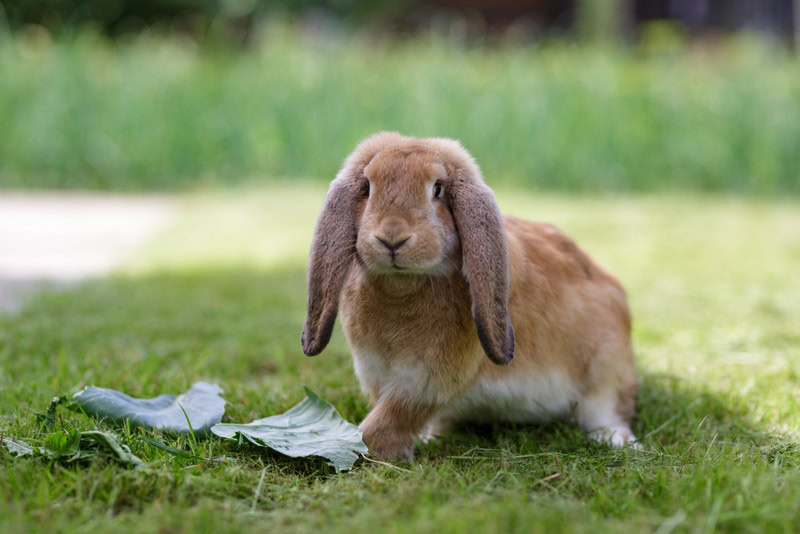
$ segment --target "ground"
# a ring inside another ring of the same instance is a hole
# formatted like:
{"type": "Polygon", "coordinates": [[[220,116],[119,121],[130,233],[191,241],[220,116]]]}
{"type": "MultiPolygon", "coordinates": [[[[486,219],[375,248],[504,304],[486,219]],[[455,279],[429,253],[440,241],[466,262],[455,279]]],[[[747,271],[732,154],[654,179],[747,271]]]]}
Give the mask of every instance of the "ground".
{"type": "Polygon", "coordinates": [[[30,294],[34,293],[43,286],[66,287],[88,277],[107,274],[123,258],[166,224],[172,212],[173,204],[170,198],[157,195],[120,195],[65,192],[3,192],[0,196],[0,312],[16,311],[30,294]]]}
{"type": "MultiPolygon", "coordinates": [[[[634,315],[634,343],[643,384],[634,431],[642,439],[643,450],[612,450],[594,443],[573,426],[561,424],[539,427],[504,425],[465,428],[438,442],[420,446],[414,464],[361,461],[352,472],[337,475],[320,460],[300,461],[212,440],[193,445],[183,438],[156,437],[201,456],[228,456],[232,463],[201,462],[174,457],[139,440],[140,431],[112,427],[149,466],[139,470],[98,462],[79,465],[52,464],[36,459],[14,459],[0,450],[0,528],[3,532],[104,530],[148,532],[275,530],[283,532],[389,532],[522,531],[794,532],[800,529],[800,208],[796,200],[746,200],[707,196],[570,197],[503,191],[497,195],[503,212],[556,223],[621,279],[628,291],[634,315]]],[[[305,307],[304,264],[313,221],[324,196],[323,187],[277,187],[191,194],[183,198],[169,227],[122,262],[113,276],[34,298],[16,313],[0,316],[0,435],[37,438],[36,413],[42,412],[53,395],[72,392],[87,384],[112,387],[140,397],[182,391],[199,378],[219,382],[229,400],[226,421],[247,421],[286,410],[302,398],[304,383],[335,404],[345,418],[358,423],[369,408],[357,384],[343,339],[338,330],[328,350],[313,359],[302,355],[298,341],[305,307]]],[[[66,411],[59,425],[92,429],[96,422],[66,411]]]]}

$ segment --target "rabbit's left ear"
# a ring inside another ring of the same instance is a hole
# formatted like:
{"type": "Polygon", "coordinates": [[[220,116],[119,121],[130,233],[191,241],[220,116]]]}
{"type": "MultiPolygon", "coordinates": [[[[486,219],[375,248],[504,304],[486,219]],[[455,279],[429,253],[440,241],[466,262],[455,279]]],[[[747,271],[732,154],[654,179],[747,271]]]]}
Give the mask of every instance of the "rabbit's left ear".
{"type": "Polygon", "coordinates": [[[482,181],[479,176],[469,176],[480,171],[463,170],[468,176],[454,177],[451,187],[451,205],[456,226],[461,240],[463,269],[472,299],[472,312],[476,325],[479,339],[486,354],[496,364],[507,365],[513,360],[515,348],[515,337],[509,313],[510,271],[507,240],[501,217],[492,192],[482,181]]]}
{"type": "Polygon", "coordinates": [[[303,352],[309,356],[318,355],[327,345],[331,336],[337,313],[340,294],[354,257],[357,237],[356,214],[358,199],[363,194],[364,181],[345,169],[332,183],[326,197],[323,209],[317,221],[311,248],[308,271],[308,288],[307,315],[301,338],[303,352]]]}

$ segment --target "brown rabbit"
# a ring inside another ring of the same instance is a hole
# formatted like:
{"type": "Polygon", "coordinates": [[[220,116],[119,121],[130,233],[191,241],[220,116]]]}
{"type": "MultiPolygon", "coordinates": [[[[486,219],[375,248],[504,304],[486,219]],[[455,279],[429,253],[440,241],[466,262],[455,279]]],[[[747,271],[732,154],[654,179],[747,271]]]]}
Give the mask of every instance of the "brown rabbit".
{"type": "Polygon", "coordinates": [[[301,340],[305,355],[318,355],[328,344],[340,303],[343,327],[362,388],[375,406],[360,426],[371,454],[387,459],[412,459],[414,436],[436,436],[458,421],[540,422],[556,417],[569,417],[596,439],[619,447],[636,439],[630,428],[637,388],[630,337],[630,318],[623,287],[554,226],[499,215],[492,191],[484,184],[478,165],[458,142],[441,138],[419,139],[381,132],[360,143],[332,183],[314,233],[308,271],[308,313],[301,340]]]}

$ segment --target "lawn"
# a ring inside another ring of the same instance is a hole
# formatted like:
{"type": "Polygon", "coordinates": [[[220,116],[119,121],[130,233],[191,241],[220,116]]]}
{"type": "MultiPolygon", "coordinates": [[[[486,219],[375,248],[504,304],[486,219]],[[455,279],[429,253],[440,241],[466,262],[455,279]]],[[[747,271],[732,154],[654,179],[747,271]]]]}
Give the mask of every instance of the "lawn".
{"type": "MultiPolygon", "coordinates": [[[[629,292],[635,320],[634,341],[643,384],[635,428],[644,450],[611,450],[590,441],[577,428],[564,424],[536,427],[505,425],[465,428],[438,442],[420,447],[414,464],[361,461],[353,471],[337,475],[320,460],[300,461],[212,440],[194,446],[195,455],[232,457],[230,463],[200,462],[172,456],[140,440],[141,431],[98,425],[113,430],[149,465],[136,471],[106,462],[66,465],[35,459],[14,459],[0,450],[0,531],[242,532],[249,528],[280,532],[333,532],[580,531],[795,532],[800,528],[800,208],[797,200],[764,200],[688,195],[567,197],[502,190],[497,197],[504,212],[557,223],[622,280],[629,292]]],[[[340,331],[324,354],[311,359],[302,355],[298,339],[305,308],[304,263],[312,226],[324,193],[322,186],[281,186],[189,193],[171,227],[131,257],[112,278],[89,282],[74,291],[37,297],[17,315],[0,318],[0,434],[33,438],[40,436],[35,417],[55,394],[73,392],[87,384],[111,387],[140,397],[182,391],[199,378],[219,382],[229,402],[225,421],[244,421],[285,411],[302,398],[304,383],[335,404],[345,418],[358,423],[369,408],[358,387],[340,331]]],[[[94,429],[95,421],[65,411],[59,424],[67,428],[94,429]]],[[[179,448],[192,448],[188,440],[154,436],[179,448]]]]}

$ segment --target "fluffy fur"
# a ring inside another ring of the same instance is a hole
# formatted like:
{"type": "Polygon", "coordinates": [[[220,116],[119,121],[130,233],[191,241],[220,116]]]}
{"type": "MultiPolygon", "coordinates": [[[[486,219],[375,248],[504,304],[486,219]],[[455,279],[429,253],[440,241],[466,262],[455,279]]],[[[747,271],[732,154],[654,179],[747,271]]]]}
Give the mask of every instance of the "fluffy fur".
{"type": "Polygon", "coordinates": [[[554,226],[501,216],[474,160],[456,141],[438,138],[418,139],[382,132],[363,141],[348,158],[332,184],[314,234],[308,273],[308,315],[301,339],[304,353],[315,356],[327,345],[341,303],[341,322],[353,355],[356,373],[374,408],[360,426],[371,454],[387,459],[411,459],[415,436],[438,435],[460,420],[532,422],[570,418],[597,440],[620,446],[636,440],[630,429],[637,387],[630,338],[630,318],[623,287],[554,226]]]}

